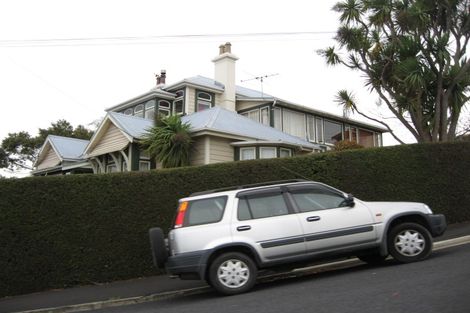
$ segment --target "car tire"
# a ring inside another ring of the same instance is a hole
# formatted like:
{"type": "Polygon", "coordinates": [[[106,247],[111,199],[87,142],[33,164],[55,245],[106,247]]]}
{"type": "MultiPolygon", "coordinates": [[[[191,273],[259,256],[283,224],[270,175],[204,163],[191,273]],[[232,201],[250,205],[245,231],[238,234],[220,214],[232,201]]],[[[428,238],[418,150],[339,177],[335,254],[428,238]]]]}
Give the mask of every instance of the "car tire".
{"type": "Polygon", "coordinates": [[[433,241],[429,231],[421,225],[416,223],[402,223],[404,224],[399,224],[393,227],[388,234],[387,242],[389,254],[396,260],[401,263],[407,263],[414,262],[426,259],[432,251],[433,241]]]}
{"type": "Polygon", "coordinates": [[[215,290],[224,295],[233,295],[243,293],[248,291],[255,285],[257,276],[257,268],[255,262],[248,256],[242,253],[236,252],[230,252],[219,255],[211,264],[210,263],[208,276],[209,283],[215,290]]]}
{"type": "Polygon", "coordinates": [[[161,228],[156,227],[149,230],[149,234],[150,242],[152,253],[154,265],[159,268],[164,268],[166,262],[168,258],[168,254],[165,243],[164,238],[164,234],[161,228]]]}
{"type": "Polygon", "coordinates": [[[379,253],[367,253],[369,254],[365,254],[357,255],[358,259],[359,259],[364,262],[371,265],[378,265],[383,264],[388,255],[384,256],[379,253]]]}

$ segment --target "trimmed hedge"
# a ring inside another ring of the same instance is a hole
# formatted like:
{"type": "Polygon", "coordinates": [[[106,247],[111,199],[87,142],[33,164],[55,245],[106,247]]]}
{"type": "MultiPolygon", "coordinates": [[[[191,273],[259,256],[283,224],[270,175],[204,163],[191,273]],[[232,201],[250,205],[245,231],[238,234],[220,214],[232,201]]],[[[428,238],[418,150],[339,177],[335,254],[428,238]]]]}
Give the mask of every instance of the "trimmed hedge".
{"type": "Polygon", "coordinates": [[[306,178],[323,182],[352,193],[360,199],[369,200],[416,201],[428,203],[434,211],[446,214],[449,222],[470,221],[470,143],[453,143],[449,144],[427,144],[356,150],[280,159],[248,161],[138,173],[58,176],[0,180],[0,297],[95,282],[105,282],[157,274],[157,270],[153,267],[147,234],[149,228],[159,226],[168,229],[174,216],[177,200],[193,192],[227,186],[281,179],[306,178]]]}

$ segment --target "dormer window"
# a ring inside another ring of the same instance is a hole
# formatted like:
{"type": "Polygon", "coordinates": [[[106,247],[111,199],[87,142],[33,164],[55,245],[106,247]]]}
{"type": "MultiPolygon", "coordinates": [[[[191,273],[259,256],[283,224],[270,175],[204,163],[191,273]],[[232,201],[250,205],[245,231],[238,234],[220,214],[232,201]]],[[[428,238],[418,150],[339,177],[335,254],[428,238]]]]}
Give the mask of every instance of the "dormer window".
{"type": "Polygon", "coordinates": [[[169,102],[165,100],[159,100],[158,103],[158,113],[161,115],[166,116],[170,115],[171,111],[171,106],[170,102],[169,102]]]}
{"type": "Polygon", "coordinates": [[[211,108],[213,103],[213,95],[210,94],[206,92],[198,91],[196,93],[196,111],[202,111],[211,108]]]}
{"type": "Polygon", "coordinates": [[[154,119],[155,111],[155,107],[156,101],[152,99],[152,100],[147,101],[145,104],[145,118],[148,119],[154,119]]]}
{"type": "Polygon", "coordinates": [[[144,116],[144,105],[142,104],[140,104],[136,106],[134,110],[134,116],[143,118],[144,116]]]}
{"type": "Polygon", "coordinates": [[[182,90],[180,90],[176,92],[176,98],[174,102],[173,101],[173,106],[174,114],[179,115],[185,114],[184,113],[184,91],[182,90]]]}

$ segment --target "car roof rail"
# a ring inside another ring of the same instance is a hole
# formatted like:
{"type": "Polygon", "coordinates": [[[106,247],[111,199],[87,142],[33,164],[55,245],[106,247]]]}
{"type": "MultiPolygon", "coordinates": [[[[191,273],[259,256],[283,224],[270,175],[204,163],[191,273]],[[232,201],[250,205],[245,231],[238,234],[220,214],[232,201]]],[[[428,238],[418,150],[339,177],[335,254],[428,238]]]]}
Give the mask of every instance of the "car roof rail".
{"type": "Polygon", "coordinates": [[[271,181],[259,183],[248,184],[235,186],[224,187],[215,189],[191,193],[189,197],[204,195],[219,192],[251,188],[269,186],[273,185],[290,183],[303,182],[309,182],[309,180],[303,179],[290,179],[288,180],[283,180],[271,181]]]}

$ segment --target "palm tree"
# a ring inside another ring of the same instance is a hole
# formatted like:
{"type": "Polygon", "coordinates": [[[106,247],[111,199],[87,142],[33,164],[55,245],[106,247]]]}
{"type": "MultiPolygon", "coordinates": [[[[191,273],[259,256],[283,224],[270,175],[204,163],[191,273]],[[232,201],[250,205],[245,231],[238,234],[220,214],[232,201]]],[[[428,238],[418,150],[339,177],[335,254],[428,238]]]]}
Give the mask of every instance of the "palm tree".
{"type": "MultiPolygon", "coordinates": [[[[366,78],[365,85],[377,94],[381,103],[385,103],[388,108],[419,142],[453,141],[456,137],[456,131],[461,113],[470,99],[470,62],[468,46],[470,39],[470,0],[342,0],[332,8],[339,13],[340,24],[335,39],[338,45],[318,51],[329,65],[342,65],[359,72],[366,78]]],[[[395,139],[399,140],[384,121],[379,121],[357,110],[358,106],[351,100],[351,94],[343,90],[338,94],[337,101],[347,111],[354,111],[387,127],[395,139]]]]}
{"type": "Polygon", "coordinates": [[[160,116],[155,118],[155,124],[152,128],[148,129],[141,141],[142,144],[150,155],[156,158],[157,162],[161,162],[164,168],[179,167],[189,165],[189,157],[192,141],[190,134],[190,125],[187,123],[183,123],[179,115],[174,115],[172,116],[162,117],[160,116]]]}

